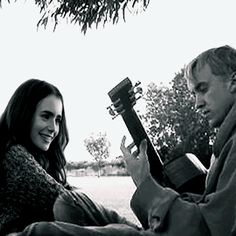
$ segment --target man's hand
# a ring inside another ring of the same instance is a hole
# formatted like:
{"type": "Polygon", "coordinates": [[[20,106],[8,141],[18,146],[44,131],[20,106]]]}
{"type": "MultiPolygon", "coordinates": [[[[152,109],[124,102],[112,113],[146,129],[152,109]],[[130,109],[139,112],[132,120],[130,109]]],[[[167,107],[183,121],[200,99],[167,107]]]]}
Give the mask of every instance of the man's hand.
{"type": "Polygon", "coordinates": [[[125,135],[122,139],[120,148],[123,154],[126,165],[126,167],[134,182],[137,187],[149,176],[151,175],[150,172],[150,168],[147,156],[147,141],[145,140],[142,141],[139,148],[139,154],[137,150],[133,152],[132,153],[132,148],[136,145],[133,143],[126,147],[125,144],[126,139],[125,135]]]}

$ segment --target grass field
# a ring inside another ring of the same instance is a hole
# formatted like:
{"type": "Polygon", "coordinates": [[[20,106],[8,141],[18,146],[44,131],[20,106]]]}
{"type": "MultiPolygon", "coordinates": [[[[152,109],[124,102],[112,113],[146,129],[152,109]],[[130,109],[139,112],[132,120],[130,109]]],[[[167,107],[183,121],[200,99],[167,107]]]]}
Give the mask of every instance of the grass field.
{"type": "Polygon", "coordinates": [[[106,207],[116,210],[119,214],[125,217],[135,223],[139,224],[137,219],[133,213],[130,207],[130,200],[136,188],[131,178],[132,177],[74,177],[68,177],[68,182],[74,186],[78,187],[79,189],[85,193],[91,198],[97,202],[102,204],[106,207]]]}

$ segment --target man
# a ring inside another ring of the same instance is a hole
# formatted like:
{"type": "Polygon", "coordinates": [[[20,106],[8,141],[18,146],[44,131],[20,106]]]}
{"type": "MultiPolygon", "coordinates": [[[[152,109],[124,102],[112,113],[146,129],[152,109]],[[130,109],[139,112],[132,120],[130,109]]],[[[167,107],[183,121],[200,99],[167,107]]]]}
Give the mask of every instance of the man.
{"type": "Polygon", "coordinates": [[[217,48],[213,48],[202,53],[187,66],[185,74],[188,84],[188,88],[192,91],[195,96],[196,102],[196,108],[202,111],[208,120],[210,125],[215,128],[219,128],[216,140],[213,147],[213,153],[211,161],[211,165],[207,176],[205,193],[201,196],[190,197],[185,193],[183,197],[171,189],[164,188],[154,182],[150,174],[146,153],[146,146],[144,142],[141,144],[139,158],[135,154],[131,154],[132,145],[128,148],[125,147],[125,138],[122,139],[121,149],[125,157],[128,169],[137,187],[137,189],[131,201],[131,205],[135,213],[144,227],[145,228],[150,228],[158,235],[179,235],[183,236],[192,235],[214,235],[224,236],[232,234],[235,228],[236,216],[236,112],[236,50],[228,46],[225,46],[217,48]]]}
{"type": "Polygon", "coordinates": [[[142,141],[139,150],[139,154],[131,151],[133,145],[125,146],[125,136],[122,140],[121,145],[121,150],[123,154],[129,171],[137,187],[131,201],[131,207],[143,226],[143,229],[141,229],[123,224],[108,224],[104,226],[80,226],[68,223],[58,222],[46,222],[33,224],[26,229],[22,235],[41,235],[37,232],[43,231],[45,235],[90,235],[129,236],[133,235],[142,236],[160,236],[169,235],[174,236],[178,235],[185,236],[209,236],[207,235],[220,236],[232,235],[236,230],[236,159],[236,50],[228,46],[224,46],[217,48],[213,48],[202,53],[187,66],[185,75],[187,80],[189,89],[195,94],[196,102],[196,108],[202,111],[205,115],[212,127],[219,128],[216,140],[214,144],[211,164],[206,181],[206,188],[203,195],[189,194],[180,194],[169,188],[164,188],[154,181],[150,173],[148,159],[146,153],[147,146],[145,140],[142,141]]]}

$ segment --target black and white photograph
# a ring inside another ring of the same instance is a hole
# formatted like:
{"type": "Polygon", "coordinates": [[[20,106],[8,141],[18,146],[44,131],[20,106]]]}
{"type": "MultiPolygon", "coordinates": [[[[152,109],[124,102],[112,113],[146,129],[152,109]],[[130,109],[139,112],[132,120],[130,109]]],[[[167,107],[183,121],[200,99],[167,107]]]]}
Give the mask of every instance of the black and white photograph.
{"type": "Polygon", "coordinates": [[[236,48],[235,13],[236,3],[232,0],[225,1],[217,0],[183,0],[179,1],[139,0],[0,0],[0,76],[1,80],[0,93],[0,236],[204,236],[236,236],[236,48]]]}

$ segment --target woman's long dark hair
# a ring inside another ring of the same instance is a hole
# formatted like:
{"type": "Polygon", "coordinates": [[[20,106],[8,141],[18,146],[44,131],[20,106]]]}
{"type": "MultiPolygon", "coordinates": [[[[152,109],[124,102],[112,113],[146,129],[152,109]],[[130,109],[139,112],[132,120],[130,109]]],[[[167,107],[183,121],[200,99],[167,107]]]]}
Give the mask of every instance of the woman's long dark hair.
{"type": "Polygon", "coordinates": [[[64,150],[69,140],[67,127],[66,122],[65,114],[63,97],[59,90],[53,85],[47,82],[35,79],[30,79],[25,82],[19,86],[12,96],[6,108],[1,117],[0,122],[0,159],[4,158],[6,152],[10,146],[16,144],[20,144],[26,147],[30,151],[32,144],[30,140],[30,135],[32,120],[34,113],[39,102],[43,99],[50,95],[54,95],[60,99],[63,105],[62,118],[58,135],[53,141],[50,146],[48,151],[43,154],[44,158],[48,163],[48,167],[47,172],[54,178],[59,182],[64,185],[67,183],[66,180],[65,168],[66,162],[64,154],[64,150]]]}

